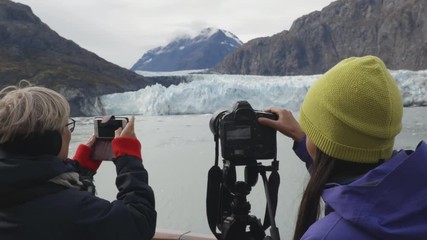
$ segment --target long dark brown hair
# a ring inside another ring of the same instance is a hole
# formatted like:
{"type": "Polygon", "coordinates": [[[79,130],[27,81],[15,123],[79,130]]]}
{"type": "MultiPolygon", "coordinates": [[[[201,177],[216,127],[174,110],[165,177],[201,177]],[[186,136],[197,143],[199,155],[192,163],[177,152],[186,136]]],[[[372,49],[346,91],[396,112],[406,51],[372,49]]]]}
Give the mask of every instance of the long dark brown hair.
{"type": "Polygon", "coordinates": [[[300,205],[293,240],[299,240],[307,230],[319,217],[321,208],[320,205],[321,195],[324,189],[325,184],[329,182],[338,182],[344,179],[353,179],[365,173],[379,165],[383,161],[373,164],[364,164],[345,161],[329,156],[318,149],[317,150],[317,155],[310,169],[311,176],[303,195],[300,205]]]}

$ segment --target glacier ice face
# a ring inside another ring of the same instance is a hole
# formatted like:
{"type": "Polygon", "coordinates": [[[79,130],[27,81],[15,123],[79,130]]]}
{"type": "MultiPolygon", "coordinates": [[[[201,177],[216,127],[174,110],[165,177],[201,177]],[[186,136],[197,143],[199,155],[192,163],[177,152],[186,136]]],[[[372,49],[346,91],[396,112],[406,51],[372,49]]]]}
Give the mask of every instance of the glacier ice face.
{"type": "MultiPolygon", "coordinates": [[[[190,82],[173,85],[167,88],[158,84],[144,88],[138,91],[107,95],[101,97],[101,101],[107,114],[123,115],[127,114],[160,115],[195,114],[209,114],[219,110],[230,109],[237,100],[247,100],[254,109],[263,110],[270,107],[280,107],[287,108],[293,111],[298,111],[306,93],[313,82],[318,79],[321,75],[299,76],[276,76],[230,75],[204,74],[189,75],[190,82]]],[[[412,71],[401,70],[390,72],[395,78],[401,90],[405,106],[427,106],[427,70],[421,71],[412,71]]]]}
{"type": "Polygon", "coordinates": [[[413,106],[427,106],[427,70],[419,71],[414,71],[401,70],[397,71],[390,71],[398,83],[403,98],[404,106],[408,107],[413,106]]]}

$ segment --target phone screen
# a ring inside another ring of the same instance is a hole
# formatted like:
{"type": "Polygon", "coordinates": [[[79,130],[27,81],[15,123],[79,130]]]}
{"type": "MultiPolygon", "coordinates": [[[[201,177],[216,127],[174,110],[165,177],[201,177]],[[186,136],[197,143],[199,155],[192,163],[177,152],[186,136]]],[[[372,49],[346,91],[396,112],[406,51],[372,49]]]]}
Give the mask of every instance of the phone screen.
{"type": "Polygon", "coordinates": [[[102,120],[103,119],[95,118],[95,123],[94,121],[95,127],[95,135],[97,138],[108,139],[113,139],[115,135],[115,130],[116,130],[121,127],[123,128],[126,124],[128,122],[127,118],[117,118],[113,120],[109,120],[107,123],[103,123],[102,120]]]}

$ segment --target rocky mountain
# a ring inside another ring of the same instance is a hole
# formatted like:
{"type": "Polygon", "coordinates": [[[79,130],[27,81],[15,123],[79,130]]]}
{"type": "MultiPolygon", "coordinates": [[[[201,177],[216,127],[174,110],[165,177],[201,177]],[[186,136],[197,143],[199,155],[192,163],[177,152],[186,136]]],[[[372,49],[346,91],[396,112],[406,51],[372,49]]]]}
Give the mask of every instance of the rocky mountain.
{"type": "Polygon", "coordinates": [[[427,0],[338,0],[319,11],[314,12],[297,19],[288,31],[284,31],[273,36],[251,40],[226,58],[213,69],[217,72],[235,74],[280,75],[317,74],[323,73],[342,59],[352,56],[358,56],[371,54],[381,57],[390,69],[401,69],[416,70],[427,69],[427,0]]]}
{"type": "Polygon", "coordinates": [[[62,93],[70,103],[72,115],[88,115],[93,114],[94,109],[101,109],[97,97],[104,94],[135,90],[154,83],[154,79],[147,79],[133,72],[106,61],[95,54],[82,48],[72,41],[63,38],[41,21],[38,17],[34,15],[30,7],[25,5],[6,0],[0,0],[0,88],[10,85],[16,85],[20,80],[25,79],[36,85],[48,87],[62,93]]]}
{"type": "Polygon", "coordinates": [[[205,69],[211,68],[224,59],[224,57],[234,51],[243,44],[234,34],[224,30],[212,28],[205,28],[195,37],[186,36],[177,38],[165,46],[152,49],[145,53],[130,70],[137,71],[173,71],[182,70],[205,69]]]}

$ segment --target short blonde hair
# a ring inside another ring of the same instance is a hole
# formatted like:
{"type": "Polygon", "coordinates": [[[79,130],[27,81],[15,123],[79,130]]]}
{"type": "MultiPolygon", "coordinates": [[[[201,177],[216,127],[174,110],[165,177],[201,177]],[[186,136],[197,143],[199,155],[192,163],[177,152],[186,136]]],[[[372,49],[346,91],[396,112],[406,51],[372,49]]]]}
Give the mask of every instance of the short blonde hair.
{"type": "Polygon", "coordinates": [[[68,102],[63,96],[56,92],[47,88],[43,87],[32,86],[28,81],[23,80],[16,86],[10,86],[6,87],[0,91],[0,144],[13,140],[17,137],[27,137],[32,134],[43,133],[46,131],[61,131],[67,123],[70,113],[70,108],[68,102]]]}

